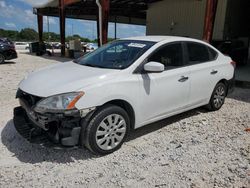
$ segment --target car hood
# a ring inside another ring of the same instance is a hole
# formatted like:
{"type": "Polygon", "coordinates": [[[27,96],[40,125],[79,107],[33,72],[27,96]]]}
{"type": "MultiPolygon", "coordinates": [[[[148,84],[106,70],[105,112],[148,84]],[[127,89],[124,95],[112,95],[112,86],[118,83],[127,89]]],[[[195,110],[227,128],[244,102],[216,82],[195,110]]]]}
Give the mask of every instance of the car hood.
{"type": "Polygon", "coordinates": [[[25,92],[33,95],[42,97],[46,97],[58,94],[72,92],[77,91],[83,88],[96,83],[100,84],[104,81],[108,79],[112,79],[120,70],[107,69],[101,68],[90,67],[81,65],[71,62],[65,63],[60,63],[40,69],[40,70],[30,73],[25,79],[20,82],[19,88],[25,92]]]}

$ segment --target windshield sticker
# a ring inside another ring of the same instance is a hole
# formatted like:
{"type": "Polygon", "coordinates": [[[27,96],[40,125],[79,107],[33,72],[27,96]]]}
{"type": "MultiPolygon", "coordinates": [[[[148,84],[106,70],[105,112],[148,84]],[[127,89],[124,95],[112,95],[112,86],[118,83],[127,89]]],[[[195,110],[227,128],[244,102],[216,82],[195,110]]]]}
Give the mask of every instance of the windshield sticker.
{"type": "Polygon", "coordinates": [[[143,48],[147,45],[145,44],[135,43],[131,43],[127,45],[130,47],[143,48]]]}

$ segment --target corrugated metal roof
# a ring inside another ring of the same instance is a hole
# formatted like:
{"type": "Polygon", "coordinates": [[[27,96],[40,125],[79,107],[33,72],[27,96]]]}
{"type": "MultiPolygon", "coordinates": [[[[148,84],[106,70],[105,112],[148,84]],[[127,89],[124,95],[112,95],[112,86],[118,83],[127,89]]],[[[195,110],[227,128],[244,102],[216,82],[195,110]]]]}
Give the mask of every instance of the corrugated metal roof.
{"type": "MultiPolygon", "coordinates": [[[[152,3],[161,0],[110,0],[110,7],[109,20],[110,22],[127,23],[143,25],[147,24],[146,23],[146,12],[149,3],[152,3]]],[[[96,20],[98,13],[97,5],[96,4],[96,0],[64,0],[65,5],[66,17],[68,18],[72,18],[90,20],[96,20]]],[[[48,16],[55,16],[55,17],[59,16],[59,10],[58,8],[59,4],[59,0],[51,0],[45,4],[38,7],[34,7],[34,13],[43,15],[48,16]]]]}

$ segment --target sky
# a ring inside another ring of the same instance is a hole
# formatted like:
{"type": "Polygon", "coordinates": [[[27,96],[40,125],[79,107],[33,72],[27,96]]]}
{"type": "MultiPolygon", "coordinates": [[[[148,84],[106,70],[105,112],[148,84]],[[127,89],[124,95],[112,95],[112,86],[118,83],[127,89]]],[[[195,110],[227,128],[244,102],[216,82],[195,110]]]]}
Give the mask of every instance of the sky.
{"type": "MultiPolygon", "coordinates": [[[[37,17],[33,13],[32,7],[43,4],[50,0],[0,0],[0,28],[10,30],[20,30],[28,27],[37,30],[37,17]]],[[[96,21],[80,20],[70,19],[66,19],[66,35],[78,34],[83,37],[93,39],[97,38],[96,25],[96,21]]],[[[117,37],[122,38],[134,36],[140,36],[145,35],[146,30],[145,26],[141,26],[124,24],[117,24],[117,37]]],[[[49,28],[51,32],[59,33],[59,19],[55,17],[49,17],[49,28]]],[[[109,32],[108,34],[110,38],[114,38],[114,23],[109,23],[109,32]]],[[[47,17],[44,16],[44,25],[43,27],[45,32],[48,31],[47,21],[47,17]]]]}

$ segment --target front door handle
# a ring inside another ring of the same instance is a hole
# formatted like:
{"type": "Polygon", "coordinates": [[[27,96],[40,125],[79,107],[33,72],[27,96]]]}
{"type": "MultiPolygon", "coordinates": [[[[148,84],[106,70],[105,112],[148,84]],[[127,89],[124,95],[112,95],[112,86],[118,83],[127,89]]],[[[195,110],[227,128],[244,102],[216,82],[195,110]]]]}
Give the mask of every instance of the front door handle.
{"type": "Polygon", "coordinates": [[[183,76],[177,81],[181,82],[184,82],[188,80],[190,78],[188,77],[183,76]]]}
{"type": "Polygon", "coordinates": [[[218,73],[218,71],[216,70],[212,70],[211,74],[213,75],[218,73]]]}

